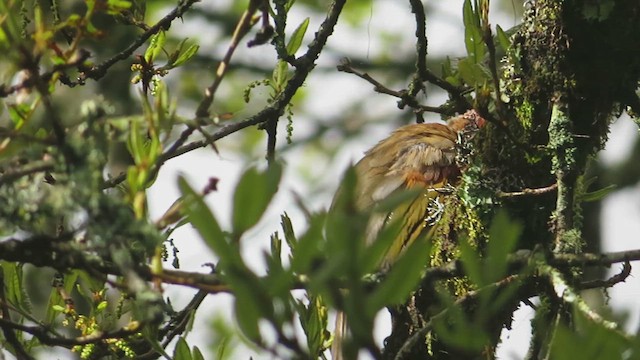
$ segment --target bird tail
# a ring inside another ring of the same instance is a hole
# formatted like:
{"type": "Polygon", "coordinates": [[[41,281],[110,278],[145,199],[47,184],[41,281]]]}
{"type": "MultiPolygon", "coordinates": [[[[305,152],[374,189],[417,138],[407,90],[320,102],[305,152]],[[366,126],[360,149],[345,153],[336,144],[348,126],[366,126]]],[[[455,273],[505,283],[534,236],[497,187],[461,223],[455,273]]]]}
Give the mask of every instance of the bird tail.
{"type": "Polygon", "coordinates": [[[343,351],[343,345],[347,331],[347,319],[346,314],[342,311],[338,311],[336,315],[335,327],[334,331],[332,344],[331,349],[332,360],[344,360],[343,351]]]}

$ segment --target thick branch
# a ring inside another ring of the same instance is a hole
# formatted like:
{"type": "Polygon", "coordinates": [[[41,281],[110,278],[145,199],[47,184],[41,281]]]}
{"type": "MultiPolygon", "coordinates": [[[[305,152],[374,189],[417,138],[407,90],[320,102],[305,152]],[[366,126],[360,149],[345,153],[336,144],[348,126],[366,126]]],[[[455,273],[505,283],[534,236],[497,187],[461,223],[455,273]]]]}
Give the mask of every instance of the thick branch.
{"type": "MultiPolygon", "coordinates": [[[[0,260],[32,264],[33,266],[50,267],[61,270],[72,269],[82,269],[115,275],[121,275],[120,270],[115,266],[105,261],[99,256],[81,249],[68,238],[56,238],[40,235],[25,239],[10,239],[0,242],[0,260]]],[[[165,283],[187,286],[212,293],[227,292],[231,291],[230,287],[215,274],[165,269],[160,272],[152,272],[150,268],[145,266],[136,268],[139,274],[145,281],[160,280],[165,283]]],[[[598,254],[591,253],[575,254],[557,254],[547,262],[553,266],[607,266],[617,263],[623,263],[640,260],[640,249],[626,251],[598,254]]],[[[461,260],[456,260],[440,266],[427,268],[423,277],[423,282],[432,282],[437,280],[458,277],[464,275],[461,260]]],[[[530,261],[533,252],[527,250],[520,250],[508,256],[508,263],[511,269],[518,270],[526,266],[530,261]]],[[[302,277],[293,285],[293,289],[300,289],[305,287],[305,282],[302,277]]]]}
{"type": "Polygon", "coordinates": [[[567,236],[574,227],[573,215],[574,211],[574,200],[575,184],[577,176],[577,165],[576,158],[577,150],[573,134],[573,126],[568,114],[568,109],[562,94],[559,93],[555,95],[548,131],[549,133],[549,147],[553,152],[553,172],[555,173],[558,187],[557,194],[556,209],[554,215],[555,235],[554,253],[562,253],[573,246],[567,236]]]}

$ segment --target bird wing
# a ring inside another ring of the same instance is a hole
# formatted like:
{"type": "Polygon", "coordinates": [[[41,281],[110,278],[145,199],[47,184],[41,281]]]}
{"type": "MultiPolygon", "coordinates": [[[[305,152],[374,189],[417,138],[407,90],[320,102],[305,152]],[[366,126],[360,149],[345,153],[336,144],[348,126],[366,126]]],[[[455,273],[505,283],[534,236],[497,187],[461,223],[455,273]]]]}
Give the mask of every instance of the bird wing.
{"type": "Polygon", "coordinates": [[[383,140],[370,150],[356,165],[356,170],[359,180],[359,191],[356,206],[360,209],[365,209],[384,199],[400,188],[411,187],[417,183],[429,185],[435,185],[450,177],[455,175],[458,170],[455,163],[455,155],[456,133],[444,124],[430,123],[408,125],[398,129],[389,137],[383,140]]]}
{"type": "Polygon", "coordinates": [[[355,167],[358,178],[358,193],[356,197],[356,207],[364,210],[372,207],[395,192],[408,188],[423,189],[415,197],[406,201],[389,213],[373,213],[367,228],[366,239],[367,243],[373,242],[384,225],[394,219],[404,222],[403,229],[387,253],[383,266],[387,265],[395,259],[401,251],[431,228],[430,209],[432,203],[440,194],[436,189],[442,188],[453,178],[460,174],[455,162],[457,133],[446,125],[432,123],[408,125],[400,128],[372,148],[355,167]]]}

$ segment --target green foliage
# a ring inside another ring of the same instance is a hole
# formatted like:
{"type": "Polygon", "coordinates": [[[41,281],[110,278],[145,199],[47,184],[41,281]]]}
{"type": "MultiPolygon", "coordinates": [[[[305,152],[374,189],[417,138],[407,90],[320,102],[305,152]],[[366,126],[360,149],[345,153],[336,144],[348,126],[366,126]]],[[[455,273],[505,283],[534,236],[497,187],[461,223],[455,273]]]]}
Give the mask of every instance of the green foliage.
{"type": "Polygon", "coordinates": [[[305,34],[309,24],[309,18],[307,17],[294,31],[286,46],[287,53],[290,55],[295,55],[302,43],[305,34]]]}
{"type": "Polygon", "coordinates": [[[317,359],[328,347],[330,335],[327,330],[328,324],[328,308],[321,297],[312,295],[306,299],[307,306],[304,301],[298,300],[296,308],[300,317],[300,323],[305,334],[310,356],[317,359]]]}
{"type": "Polygon", "coordinates": [[[172,358],[174,360],[203,360],[204,358],[199,348],[194,346],[192,350],[190,350],[185,338],[181,337],[177,341],[172,358]]]}
{"type": "Polygon", "coordinates": [[[474,0],[473,6],[471,0],[465,0],[463,7],[463,21],[465,29],[465,44],[467,53],[473,64],[477,64],[483,61],[486,54],[486,46],[483,41],[479,8],[477,0],[474,0]]]}
{"type": "Polygon", "coordinates": [[[637,358],[639,350],[637,338],[626,335],[616,330],[612,330],[600,324],[592,322],[585,317],[578,314],[576,317],[578,332],[563,325],[557,328],[550,351],[550,357],[561,360],[578,358],[592,360],[601,360],[610,358],[614,353],[629,359],[637,358]],[[574,344],[581,344],[581,346],[574,346],[574,344]]]}
{"type": "Polygon", "coordinates": [[[232,234],[234,238],[238,238],[248,229],[252,227],[257,223],[271,201],[278,188],[282,173],[282,166],[276,163],[268,168],[265,172],[261,173],[255,168],[249,168],[241,177],[240,181],[235,190],[233,202],[234,207],[232,220],[233,228],[232,234]]]}

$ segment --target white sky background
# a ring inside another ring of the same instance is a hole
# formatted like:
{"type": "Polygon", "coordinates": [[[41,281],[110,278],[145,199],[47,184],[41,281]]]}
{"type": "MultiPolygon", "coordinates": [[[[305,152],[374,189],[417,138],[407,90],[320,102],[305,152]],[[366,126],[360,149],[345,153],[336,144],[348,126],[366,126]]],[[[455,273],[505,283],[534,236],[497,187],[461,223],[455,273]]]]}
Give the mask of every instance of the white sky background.
{"type": "MultiPolygon", "coordinates": [[[[262,252],[269,247],[269,235],[279,229],[279,215],[286,210],[299,231],[306,221],[293,202],[292,190],[312,201],[307,206],[312,209],[327,208],[339,178],[349,162],[358,160],[365,151],[388,133],[389,127],[375,126],[367,136],[349,144],[335,144],[340,147],[340,154],[332,163],[321,163],[311,169],[313,176],[329,191],[325,194],[309,194],[310,186],[295,170],[308,166],[309,155],[302,146],[288,151],[283,156],[288,165],[280,190],[261,223],[244,237],[244,256],[253,268],[262,273],[262,252]]],[[[234,141],[234,134],[217,143],[221,155],[216,155],[209,149],[189,153],[166,163],[150,193],[150,210],[153,218],[159,217],[179,195],[176,178],[180,174],[185,175],[196,189],[204,187],[209,177],[220,178],[218,191],[207,196],[207,202],[224,227],[229,228],[231,209],[231,199],[240,171],[249,164],[226,147],[234,141]]],[[[329,41],[329,46],[365,56],[378,54],[381,50],[375,34],[381,30],[407,33],[406,41],[395,45],[403,48],[414,46],[414,21],[407,1],[374,1],[368,28],[353,29],[341,22],[329,41]]],[[[352,75],[337,72],[331,75],[311,75],[307,82],[306,90],[310,92],[306,108],[310,113],[331,115],[338,114],[344,106],[364,95],[375,99],[369,112],[397,113],[396,99],[375,93],[370,85],[352,75]]],[[[612,195],[605,200],[603,213],[604,251],[614,251],[638,248],[637,241],[628,234],[640,234],[640,193],[636,187],[612,195]]],[[[460,57],[465,54],[461,16],[463,0],[430,1],[436,9],[427,15],[427,28],[430,54],[447,54],[460,57]]],[[[221,316],[231,320],[232,302],[229,295],[209,295],[197,313],[195,330],[187,338],[189,344],[198,346],[205,354],[205,358],[216,358],[207,347],[212,337],[209,326],[213,317],[221,316]]],[[[189,225],[174,232],[174,239],[180,251],[181,270],[207,272],[200,264],[215,261],[215,257],[189,225]]],[[[526,307],[516,313],[512,332],[504,336],[505,341],[499,351],[499,359],[521,359],[527,350],[530,330],[528,319],[534,311],[526,307]]],[[[630,321],[626,330],[636,331],[639,316],[637,300],[640,294],[639,278],[632,276],[627,282],[616,286],[610,291],[612,305],[617,309],[630,311],[630,321]]],[[[603,161],[614,162],[623,159],[638,132],[632,121],[626,120],[613,124],[611,139],[602,155],[603,161]]],[[[203,46],[200,51],[225,51],[227,44],[214,44],[211,33],[201,35],[177,21],[170,31],[199,39],[203,46]]],[[[169,286],[166,293],[177,310],[190,300],[194,292],[183,287],[169,286]]],[[[240,46],[236,57],[247,56],[253,59],[265,58],[272,62],[274,57],[268,46],[251,49],[240,46]]],[[[495,11],[490,15],[493,26],[499,23],[505,30],[519,21],[513,14],[500,14],[495,11]]],[[[305,118],[295,117],[294,138],[303,137],[309,132],[305,127],[305,118]]],[[[246,349],[235,353],[234,358],[270,359],[272,356],[260,356],[246,349]]],[[[384,315],[376,329],[377,339],[381,343],[388,331],[384,315]]],[[[298,24],[307,15],[294,10],[290,16],[290,24],[298,24]]],[[[339,60],[320,55],[319,64],[331,67],[339,60]]],[[[307,42],[317,28],[322,19],[312,19],[307,36],[307,42]]],[[[429,104],[439,104],[443,99],[433,96],[428,99],[429,104]]],[[[283,145],[285,131],[281,126],[278,141],[283,145]]],[[[211,2],[206,1],[196,6],[210,6],[211,2]]],[[[263,157],[255,158],[255,163],[264,162],[263,157]]],[[[434,114],[427,120],[438,120],[434,114]]],[[[617,272],[619,267],[613,267],[611,273],[617,272]]]]}

